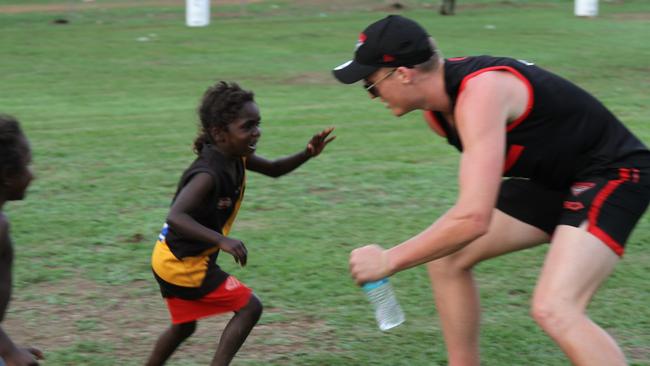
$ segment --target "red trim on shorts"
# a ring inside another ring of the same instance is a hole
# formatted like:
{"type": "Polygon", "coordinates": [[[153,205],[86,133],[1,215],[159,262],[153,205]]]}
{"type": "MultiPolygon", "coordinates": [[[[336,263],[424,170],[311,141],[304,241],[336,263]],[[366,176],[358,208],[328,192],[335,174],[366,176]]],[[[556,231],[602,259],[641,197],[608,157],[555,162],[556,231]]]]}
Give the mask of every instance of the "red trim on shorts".
{"type": "Polygon", "coordinates": [[[462,80],[457,97],[457,100],[465,87],[467,82],[472,78],[481,74],[482,73],[492,71],[500,71],[504,70],[512,73],[525,84],[528,91],[528,100],[526,109],[521,116],[520,116],[507,126],[507,130],[508,132],[515,128],[526,119],[532,110],[534,99],[534,95],[532,85],[528,79],[518,71],[512,67],[508,66],[494,66],[478,70],[466,76],[462,80]]]}
{"type": "Polygon", "coordinates": [[[423,113],[425,120],[429,126],[434,132],[440,136],[445,137],[447,136],[446,132],[445,132],[436,116],[434,112],[430,110],[425,110],[423,113]]]}
{"type": "Polygon", "coordinates": [[[229,276],[218,288],[201,298],[194,300],[188,300],[175,297],[165,298],[173,324],[179,324],[193,321],[210,316],[230,312],[237,311],[248,304],[252,293],[252,290],[240,282],[233,276],[229,276]]]}
{"type": "Polygon", "coordinates": [[[596,196],[588,213],[588,231],[600,239],[611,249],[618,255],[622,256],[624,252],[624,247],[600,228],[597,225],[597,220],[603,204],[609,196],[613,193],[616,188],[626,181],[630,181],[630,169],[624,168],[619,168],[619,179],[609,181],[601,191],[596,196]]]}
{"type": "Polygon", "coordinates": [[[622,257],[624,253],[624,248],[615,240],[602,230],[595,226],[593,227],[589,226],[588,231],[602,241],[613,251],[620,257],[622,257]]]}

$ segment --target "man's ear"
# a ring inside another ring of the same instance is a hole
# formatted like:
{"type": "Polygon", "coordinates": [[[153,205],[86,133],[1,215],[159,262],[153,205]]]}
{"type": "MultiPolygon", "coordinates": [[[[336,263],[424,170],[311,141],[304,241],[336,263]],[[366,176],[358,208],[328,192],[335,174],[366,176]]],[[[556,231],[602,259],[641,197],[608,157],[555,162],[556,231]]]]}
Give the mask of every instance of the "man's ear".
{"type": "Polygon", "coordinates": [[[402,66],[401,66],[396,69],[396,73],[398,78],[401,83],[406,84],[410,83],[413,79],[414,74],[414,70],[415,69],[402,66]]]}

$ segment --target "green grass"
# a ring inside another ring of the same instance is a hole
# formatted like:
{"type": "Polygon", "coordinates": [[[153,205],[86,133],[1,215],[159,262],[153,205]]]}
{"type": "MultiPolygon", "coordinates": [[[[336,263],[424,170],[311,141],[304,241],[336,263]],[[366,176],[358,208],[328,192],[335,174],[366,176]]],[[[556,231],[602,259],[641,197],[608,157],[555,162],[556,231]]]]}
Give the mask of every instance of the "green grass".
{"type": "MultiPolygon", "coordinates": [[[[27,200],[7,205],[17,252],[14,298],[4,327],[20,341],[40,346],[49,358],[47,365],[140,365],[168,320],[149,267],[150,250],[162,224],[179,175],[193,158],[190,147],[196,132],[195,108],[203,91],[216,80],[233,80],[254,91],[264,119],[259,154],[272,158],[301,150],[311,134],[327,126],[336,125],[337,140],[319,157],[291,175],[275,180],[250,173],[246,198],[232,234],[249,247],[249,266],[239,270],[225,254],[219,262],[255,290],[268,310],[233,364],[240,365],[445,365],[446,355],[424,268],[398,273],[392,280],[408,321],[385,335],[377,330],[369,304],[347,274],[347,256],[354,247],[373,242],[391,246],[422,230],[454,203],[457,153],[429,131],[418,112],[396,120],[378,103],[371,102],[358,86],[339,85],[330,75],[330,68],[350,58],[357,34],[369,23],[385,15],[388,1],[263,1],[246,5],[213,4],[215,15],[209,28],[185,28],[182,2],[163,6],[107,7],[124,1],[95,1],[90,9],[71,8],[82,1],[0,1],[0,39],[2,80],[0,111],[18,116],[31,141],[38,180],[31,186],[27,200]],[[63,10],[2,13],[3,5],[69,4],[63,10]],[[53,25],[52,20],[63,17],[71,21],[66,25],[53,25]]],[[[648,96],[650,92],[649,44],[650,4],[644,0],[600,1],[600,17],[585,20],[573,16],[572,1],[518,1],[460,0],[456,17],[440,17],[431,1],[406,1],[404,14],[421,22],[434,36],[447,57],[477,54],[507,55],[531,60],[572,80],[596,95],[647,143],[650,139],[648,96]]],[[[481,344],[485,365],[566,365],[565,357],[528,316],[528,303],[546,248],[542,247],[489,261],[476,268],[484,311],[481,344]]],[[[591,315],[615,335],[633,365],[650,365],[650,294],[648,290],[650,221],[644,216],[630,240],[625,258],[594,300],[591,315]]],[[[175,357],[170,365],[206,364],[219,331],[207,324],[175,357]]]]}

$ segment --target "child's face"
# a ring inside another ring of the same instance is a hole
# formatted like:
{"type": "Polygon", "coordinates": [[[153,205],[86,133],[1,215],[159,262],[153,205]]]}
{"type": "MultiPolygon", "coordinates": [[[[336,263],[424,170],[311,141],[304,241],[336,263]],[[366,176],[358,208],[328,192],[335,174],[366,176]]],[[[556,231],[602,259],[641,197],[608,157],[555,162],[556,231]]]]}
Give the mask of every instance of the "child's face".
{"type": "Polygon", "coordinates": [[[30,165],[32,160],[31,152],[28,141],[24,137],[21,138],[23,146],[22,147],[23,153],[21,159],[21,165],[17,170],[6,173],[4,180],[4,188],[6,200],[22,200],[24,197],[28,186],[34,178],[30,165]]]}
{"type": "Polygon", "coordinates": [[[261,119],[260,113],[257,105],[253,102],[246,102],[242,108],[237,118],[229,124],[227,130],[217,132],[219,136],[215,141],[219,141],[218,145],[221,150],[225,153],[232,156],[247,156],[253,154],[256,149],[256,145],[261,135],[260,123],[261,119]]]}

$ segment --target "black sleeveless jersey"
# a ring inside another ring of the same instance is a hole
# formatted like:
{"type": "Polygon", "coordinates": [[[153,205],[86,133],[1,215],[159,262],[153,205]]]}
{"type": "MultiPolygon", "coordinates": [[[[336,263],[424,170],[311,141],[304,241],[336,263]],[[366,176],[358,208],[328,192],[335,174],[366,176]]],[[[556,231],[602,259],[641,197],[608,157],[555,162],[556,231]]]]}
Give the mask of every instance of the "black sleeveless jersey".
{"type": "MultiPolygon", "coordinates": [[[[198,299],[215,289],[229,277],[216,263],[220,250],[211,243],[207,243],[185,237],[165,223],[152,254],[152,268],[161,290],[163,297],[177,297],[187,299],[198,299]]],[[[243,198],[245,187],[245,158],[229,159],[209,145],[205,145],[197,158],[183,174],[178,184],[174,200],[186,184],[198,173],[207,173],[213,177],[215,186],[197,209],[190,214],[198,223],[225,236],[229,233],[243,198]]]]}
{"type": "MultiPolygon", "coordinates": [[[[639,168],[650,167],[650,153],[645,145],[630,132],[612,113],[590,94],[572,83],[527,61],[500,57],[479,56],[446,59],[444,66],[446,89],[454,107],[468,80],[486,71],[510,71],[527,85],[529,96],[528,105],[524,114],[507,126],[507,136],[506,161],[503,172],[503,176],[528,178],[553,188],[565,188],[575,181],[601,174],[607,170],[622,167],[639,168]]],[[[434,128],[446,135],[448,142],[462,151],[462,142],[457,132],[441,113],[427,110],[424,115],[434,128]]]]}

